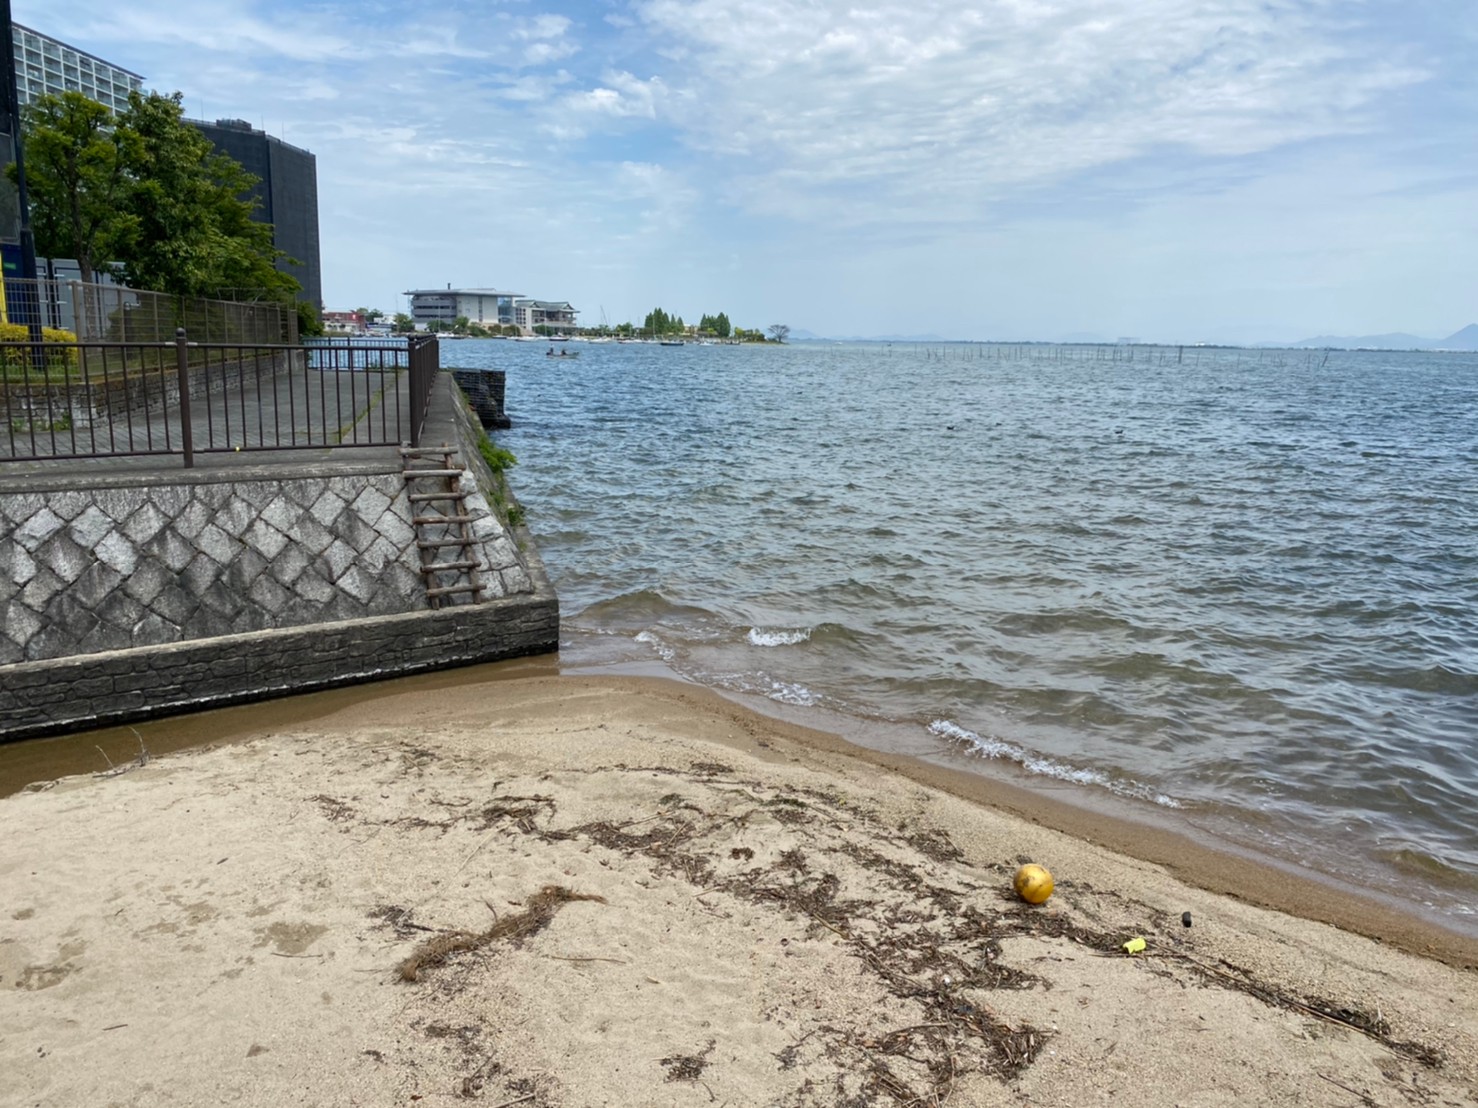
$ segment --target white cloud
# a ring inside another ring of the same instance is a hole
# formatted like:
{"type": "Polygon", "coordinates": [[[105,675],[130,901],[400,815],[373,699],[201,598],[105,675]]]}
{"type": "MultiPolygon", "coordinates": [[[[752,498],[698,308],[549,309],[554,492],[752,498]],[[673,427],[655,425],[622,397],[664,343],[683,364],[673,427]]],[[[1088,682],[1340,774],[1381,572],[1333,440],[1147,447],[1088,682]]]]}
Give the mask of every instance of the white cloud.
{"type": "Polygon", "coordinates": [[[572,21],[564,16],[555,14],[545,13],[518,22],[512,30],[513,37],[526,41],[559,38],[563,37],[572,25],[572,21]]]}
{"type": "Polygon", "coordinates": [[[1011,190],[1172,148],[1197,156],[1241,156],[1304,140],[1360,132],[1383,96],[1426,78],[1426,69],[1388,44],[1352,35],[1340,8],[1320,0],[1218,0],[1194,5],[1178,0],[986,0],[967,12],[944,0],[869,5],[801,0],[647,0],[637,7],[654,34],[690,49],[692,60],[670,74],[669,112],[691,147],[716,156],[737,155],[745,169],[738,194],[758,211],[807,219],[867,220],[891,210],[966,211],[1011,190]]]}
{"type": "Polygon", "coordinates": [[[184,90],[191,115],[245,118],[317,153],[327,296],[338,303],[390,302],[384,291],[447,280],[526,287],[535,294],[691,313],[723,307],[733,316],[866,334],[878,313],[904,311],[923,331],[1024,337],[1090,327],[1113,333],[1164,333],[1154,313],[1210,334],[1217,312],[1297,335],[1299,311],[1324,330],[1441,329],[1433,320],[1466,311],[1478,264],[1460,245],[1478,231],[1478,153],[1468,139],[1478,18],[1471,6],[1382,0],[977,0],[618,0],[554,7],[543,0],[452,3],[431,20],[414,3],[262,0],[14,0],[15,17],[146,75],[147,87],[184,90]],[[1408,306],[1409,324],[1389,313],[1368,328],[1343,318],[1375,310],[1383,296],[1408,306]]]}
{"type": "Polygon", "coordinates": [[[621,118],[635,117],[656,120],[659,107],[666,99],[667,89],[660,77],[642,80],[629,73],[617,71],[605,74],[602,85],[583,92],[571,94],[562,104],[566,110],[621,118]]]}

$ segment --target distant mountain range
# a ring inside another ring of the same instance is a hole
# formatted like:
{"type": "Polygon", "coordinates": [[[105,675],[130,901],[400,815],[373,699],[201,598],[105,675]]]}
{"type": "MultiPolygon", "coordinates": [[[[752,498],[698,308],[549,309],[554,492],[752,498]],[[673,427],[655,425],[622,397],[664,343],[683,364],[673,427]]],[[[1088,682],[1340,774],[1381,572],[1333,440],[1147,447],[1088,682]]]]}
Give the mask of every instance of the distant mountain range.
{"type": "Polygon", "coordinates": [[[1331,348],[1354,349],[1478,351],[1478,324],[1471,324],[1444,339],[1426,338],[1402,332],[1359,336],[1340,336],[1324,335],[1287,344],[1290,348],[1331,348]]]}

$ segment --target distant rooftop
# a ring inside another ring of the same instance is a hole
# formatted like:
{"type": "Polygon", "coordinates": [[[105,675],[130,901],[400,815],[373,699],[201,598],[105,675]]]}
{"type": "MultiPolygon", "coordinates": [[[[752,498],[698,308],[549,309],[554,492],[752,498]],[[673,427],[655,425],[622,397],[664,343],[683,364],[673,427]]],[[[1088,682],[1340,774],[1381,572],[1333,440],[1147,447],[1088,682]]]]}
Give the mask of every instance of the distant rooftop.
{"type": "Polygon", "coordinates": [[[53,43],[60,47],[70,50],[78,54],[142,81],[144,80],[143,76],[100,57],[90,52],[71,45],[50,35],[27,26],[12,21],[13,32],[26,32],[53,43]]]}
{"type": "Polygon", "coordinates": [[[437,288],[431,289],[407,290],[402,294],[407,296],[436,295],[466,295],[522,297],[524,293],[488,288],[437,288]]]}
{"type": "Polygon", "coordinates": [[[258,135],[275,144],[303,154],[312,156],[312,152],[304,148],[296,146],[279,137],[257,128],[246,120],[236,119],[199,120],[187,117],[182,121],[208,132],[212,128],[222,131],[231,131],[254,136],[258,135]]]}

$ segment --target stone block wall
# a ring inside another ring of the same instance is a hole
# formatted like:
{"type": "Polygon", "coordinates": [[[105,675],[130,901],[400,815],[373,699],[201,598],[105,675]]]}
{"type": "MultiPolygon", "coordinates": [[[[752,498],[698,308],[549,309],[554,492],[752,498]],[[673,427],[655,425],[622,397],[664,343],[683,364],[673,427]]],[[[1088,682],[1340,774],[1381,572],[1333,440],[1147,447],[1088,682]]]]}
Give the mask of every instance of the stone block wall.
{"type": "MultiPolygon", "coordinates": [[[[421,610],[427,608],[406,489],[399,471],[326,476],[280,475],[258,466],[249,479],[197,480],[0,495],[0,665],[253,631],[421,610]]],[[[469,507],[491,597],[532,590],[516,549],[473,480],[468,479],[469,507]]]]}
{"type": "Polygon", "coordinates": [[[85,477],[54,475],[9,479],[0,465],[0,741],[558,649],[559,605],[526,530],[509,531],[488,500],[503,479],[489,471],[478,449],[483,433],[447,374],[432,393],[431,416],[422,440],[452,446],[466,469],[460,480],[486,600],[431,611],[426,595],[410,501],[396,450],[356,452],[373,460],[219,466],[206,470],[104,469],[85,477]]]}

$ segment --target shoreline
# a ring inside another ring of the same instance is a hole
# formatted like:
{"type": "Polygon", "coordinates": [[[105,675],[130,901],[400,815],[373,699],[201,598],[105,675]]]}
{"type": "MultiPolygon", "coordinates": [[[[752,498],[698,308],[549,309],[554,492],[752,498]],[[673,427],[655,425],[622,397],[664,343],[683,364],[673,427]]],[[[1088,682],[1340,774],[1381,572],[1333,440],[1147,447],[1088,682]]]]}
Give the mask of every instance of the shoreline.
{"type": "Polygon", "coordinates": [[[1009,782],[859,745],[841,735],[763,712],[712,689],[673,677],[602,678],[672,688],[658,693],[701,706],[723,706],[768,720],[792,740],[879,768],[950,795],[1135,860],[1161,867],[1189,886],[1300,919],[1326,924],[1462,970],[1478,970],[1478,939],[1395,907],[1315,873],[1300,874],[1267,859],[1199,841],[1185,831],[1097,811],[1009,782]]]}
{"type": "Polygon", "coordinates": [[[1478,1103],[1478,973],[1389,943],[1249,903],[1108,848],[1103,837],[1053,829],[1038,797],[1017,815],[1008,792],[754,712],[709,690],[668,680],[561,675],[537,660],[467,684],[420,678],[174,720],[173,734],[209,743],[98,775],[74,776],[0,800],[0,1073],[0,1092],[29,1103],[207,1102],[585,1105],[826,1105],[1187,1104],[1218,1097],[1232,1103],[1478,1103]],[[1011,894],[1012,873],[1026,859],[1048,866],[1058,887],[1047,904],[1031,908],[1011,894]]]}
{"type": "MultiPolygon", "coordinates": [[[[436,690],[470,691],[507,682],[547,679],[641,690],[703,710],[735,712],[737,725],[753,730],[740,716],[762,720],[789,740],[861,762],[978,805],[1164,869],[1192,887],[1301,919],[1326,924],[1459,969],[1478,970],[1478,936],[1325,874],[1203,835],[1160,813],[1117,812],[1048,794],[1045,790],[938,763],[916,754],[889,752],[853,741],[837,731],[804,723],[772,702],[699,685],[654,662],[630,666],[563,666],[558,656],[545,656],[462,668],[166,718],[140,725],[150,734],[146,744],[139,728],[125,726],[0,746],[0,802],[33,783],[54,779],[58,768],[76,775],[129,765],[144,746],[152,758],[215,744],[247,741],[267,729],[298,727],[371,701],[436,690]],[[221,726],[210,740],[197,737],[202,719],[221,726]]],[[[839,716],[826,721],[839,728],[847,722],[839,716]]]]}

